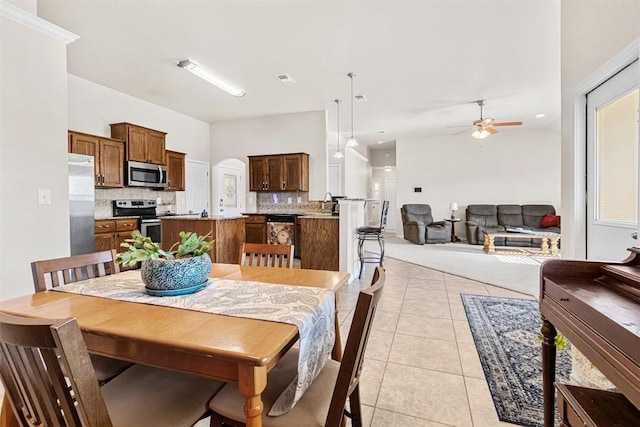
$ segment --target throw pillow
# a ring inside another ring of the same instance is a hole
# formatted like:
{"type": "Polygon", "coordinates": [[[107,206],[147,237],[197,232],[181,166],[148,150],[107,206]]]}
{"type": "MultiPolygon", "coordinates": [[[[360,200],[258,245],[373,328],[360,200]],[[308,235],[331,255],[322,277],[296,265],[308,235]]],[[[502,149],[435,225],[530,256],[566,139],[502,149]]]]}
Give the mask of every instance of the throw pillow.
{"type": "Polygon", "coordinates": [[[550,214],[546,214],[543,218],[540,225],[540,228],[557,227],[559,227],[561,222],[561,217],[557,215],[550,214]]]}

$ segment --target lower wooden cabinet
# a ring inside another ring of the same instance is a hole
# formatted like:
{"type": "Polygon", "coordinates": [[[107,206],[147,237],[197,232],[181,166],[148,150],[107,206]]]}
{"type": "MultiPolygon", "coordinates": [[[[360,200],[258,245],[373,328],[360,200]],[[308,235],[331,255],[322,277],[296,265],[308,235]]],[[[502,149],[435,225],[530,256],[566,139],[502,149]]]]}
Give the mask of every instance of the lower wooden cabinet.
{"type": "Polygon", "coordinates": [[[300,252],[301,268],[306,269],[328,270],[339,271],[339,222],[336,217],[324,219],[300,217],[298,220],[300,224],[300,252]]]}
{"type": "Polygon", "coordinates": [[[94,228],[95,232],[95,251],[101,251],[114,249],[118,252],[122,252],[123,248],[119,245],[126,239],[131,238],[131,232],[138,228],[138,218],[125,218],[123,219],[114,219],[96,220],[94,228]]]}
{"type": "Polygon", "coordinates": [[[266,215],[250,215],[245,218],[245,225],[246,243],[266,243],[266,215]]]}

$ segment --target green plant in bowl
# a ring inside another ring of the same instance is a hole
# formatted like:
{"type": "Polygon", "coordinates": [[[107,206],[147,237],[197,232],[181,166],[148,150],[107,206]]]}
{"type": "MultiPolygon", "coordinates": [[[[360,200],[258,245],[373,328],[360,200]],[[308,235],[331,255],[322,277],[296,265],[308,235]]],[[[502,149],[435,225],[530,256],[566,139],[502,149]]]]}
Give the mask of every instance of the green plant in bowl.
{"type": "Polygon", "coordinates": [[[209,234],[200,236],[192,232],[180,232],[180,242],[176,242],[171,249],[177,246],[177,250],[164,251],[153,241],[136,230],[132,233],[132,237],[120,245],[128,250],[117,255],[116,261],[124,266],[135,266],[139,261],[141,265],[141,276],[148,293],[155,296],[165,296],[186,294],[197,291],[206,285],[211,268],[211,260],[207,253],[211,250],[215,241],[207,241],[209,234]]]}

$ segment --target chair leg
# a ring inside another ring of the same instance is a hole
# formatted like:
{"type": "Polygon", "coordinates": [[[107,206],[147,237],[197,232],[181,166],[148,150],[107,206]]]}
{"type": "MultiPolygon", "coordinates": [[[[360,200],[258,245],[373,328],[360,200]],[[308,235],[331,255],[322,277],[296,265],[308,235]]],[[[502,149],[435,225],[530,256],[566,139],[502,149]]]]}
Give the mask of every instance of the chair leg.
{"type": "Polygon", "coordinates": [[[359,274],[358,278],[361,279],[362,277],[364,266],[364,251],[363,247],[364,243],[364,238],[360,237],[359,235],[358,248],[358,254],[360,262],[360,267],[359,274]]]}
{"type": "Polygon", "coordinates": [[[383,267],[383,262],[385,251],[384,236],[382,235],[378,235],[378,241],[380,249],[380,259],[379,263],[380,267],[383,267]]]}

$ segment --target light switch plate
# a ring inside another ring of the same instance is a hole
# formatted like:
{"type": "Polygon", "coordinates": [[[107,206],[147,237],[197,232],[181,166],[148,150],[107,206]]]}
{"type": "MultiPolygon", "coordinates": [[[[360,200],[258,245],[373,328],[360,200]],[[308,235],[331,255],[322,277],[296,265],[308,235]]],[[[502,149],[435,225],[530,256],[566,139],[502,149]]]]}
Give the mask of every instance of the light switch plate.
{"type": "Polygon", "coordinates": [[[50,205],[51,203],[51,190],[47,189],[39,189],[38,192],[38,204],[41,205],[50,205]]]}

